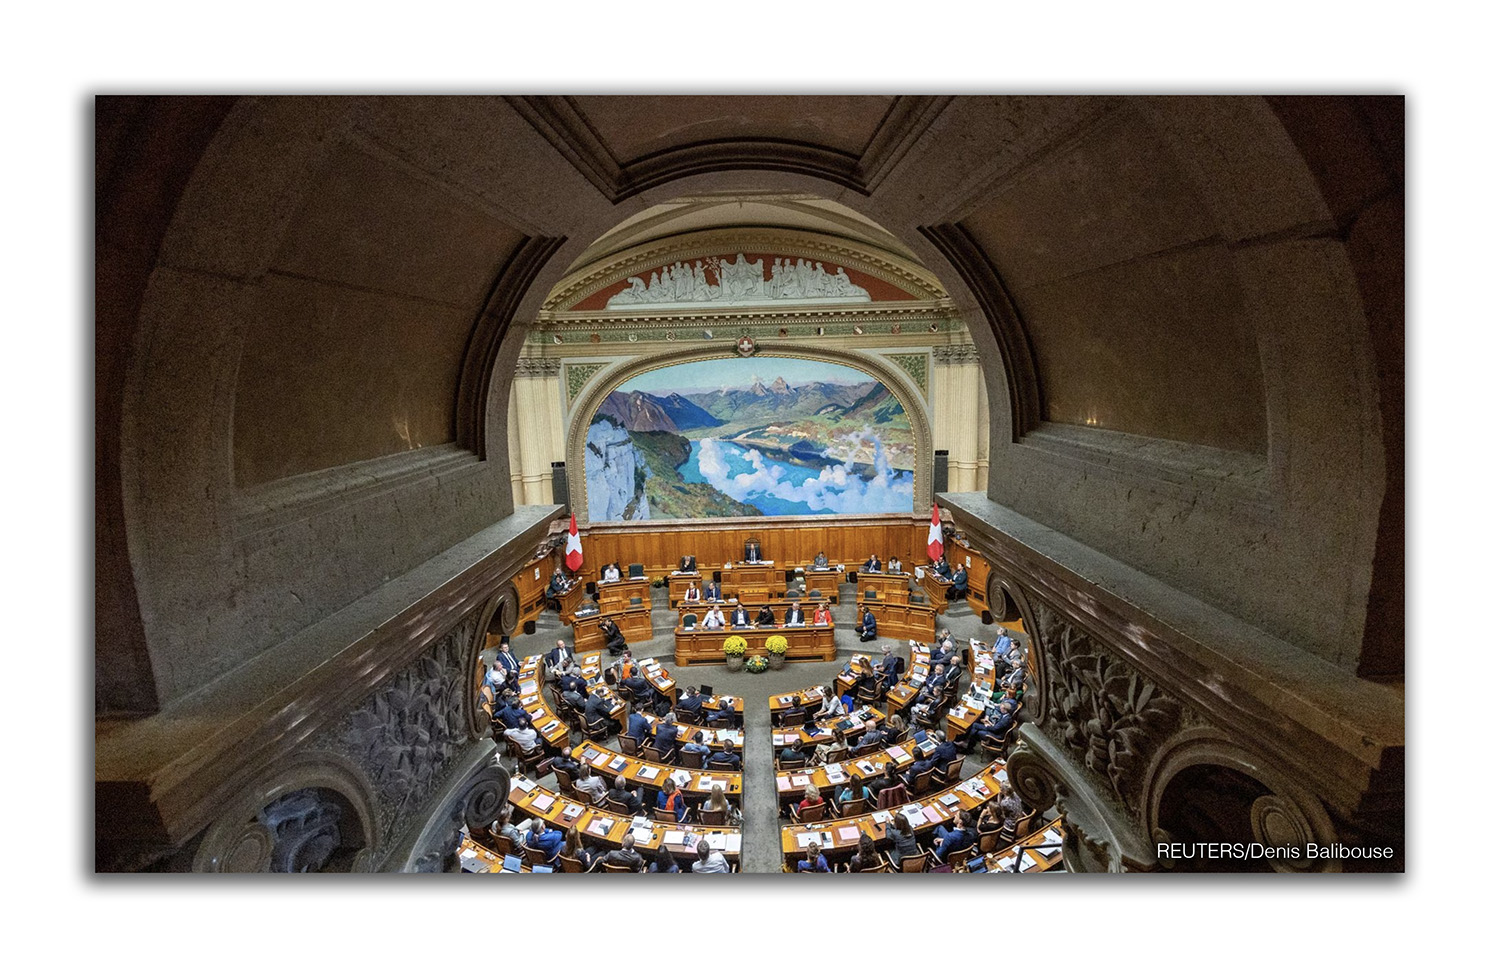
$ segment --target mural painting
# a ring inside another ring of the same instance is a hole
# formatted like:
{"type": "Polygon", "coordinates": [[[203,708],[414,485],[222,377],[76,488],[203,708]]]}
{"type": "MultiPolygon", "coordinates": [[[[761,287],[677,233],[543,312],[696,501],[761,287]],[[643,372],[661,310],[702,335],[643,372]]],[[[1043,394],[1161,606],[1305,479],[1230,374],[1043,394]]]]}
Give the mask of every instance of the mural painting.
{"type": "Polygon", "coordinates": [[[683,363],[640,374],[611,391],[589,421],[584,462],[589,519],[596,522],[688,519],[766,515],[906,513],[913,511],[915,446],[910,420],[902,405],[879,380],[853,367],[819,361],[759,356],[683,363]]]}

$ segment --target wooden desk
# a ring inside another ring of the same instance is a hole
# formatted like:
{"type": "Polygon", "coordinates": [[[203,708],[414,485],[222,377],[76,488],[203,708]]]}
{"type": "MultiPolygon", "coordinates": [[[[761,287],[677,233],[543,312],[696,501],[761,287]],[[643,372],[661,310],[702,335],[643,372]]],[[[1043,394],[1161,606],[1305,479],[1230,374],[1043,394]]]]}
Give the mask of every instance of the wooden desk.
{"type": "Polygon", "coordinates": [[[613,618],[628,644],[637,644],[651,640],[654,634],[650,610],[642,606],[623,610],[615,613],[603,612],[588,616],[575,616],[573,624],[574,644],[575,653],[602,650],[605,646],[605,637],[599,629],[599,623],[605,617],[613,618]]]}
{"type": "Polygon", "coordinates": [[[772,635],[782,634],[788,641],[787,661],[803,660],[831,661],[836,655],[833,626],[812,626],[709,630],[697,628],[686,630],[679,625],[675,632],[675,663],[679,666],[707,662],[720,662],[724,661],[723,642],[731,635],[740,635],[747,640],[747,655],[767,655],[764,642],[772,635]]]}
{"type": "Polygon", "coordinates": [[[667,577],[669,606],[675,607],[681,601],[688,587],[697,585],[701,588],[703,582],[701,574],[695,571],[686,573],[672,572],[667,577]]]}
{"type": "Polygon", "coordinates": [[[935,611],[930,605],[895,602],[879,602],[869,603],[861,602],[861,607],[868,605],[876,619],[878,635],[883,637],[913,640],[927,644],[935,642],[935,611]]]}
{"type": "Polygon", "coordinates": [[[952,588],[953,582],[942,578],[930,567],[923,567],[922,576],[918,580],[918,585],[938,614],[944,614],[950,603],[947,598],[947,591],[952,588]]]}
{"type": "MultiPolygon", "coordinates": [[[[523,662],[518,673],[520,687],[519,698],[523,707],[532,718],[534,727],[547,745],[555,749],[562,749],[570,742],[571,736],[567,724],[558,716],[547,698],[547,690],[554,687],[542,684],[541,656],[529,656],[523,662]]],[[[627,706],[615,692],[597,681],[599,674],[598,655],[588,656],[581,665],[582,673],[590,684],[590,692],[604,697],[610,701],[608,714],[624,728],[627,706]]]]}
{"type": "Polygon", "coordinates": [[[797,839],[803,835],[819,835],[823,853],[850,854],[857,847],[860,833],[868,834],[879,848],[889,845],[884,834],[884,823],[898,811],[907,812],[915,832],[921,832],[940,824],[951,824],[955,810],[977,811],[986,802],[999,796],[1001,780],[1006,778],[1005,766],[999,762],[991,764],[970,779],[924,797],[908,805],[810,824],[787,824],[782,827],[783,856],[803,855],[806,846],[797,839]]]}
{"type": "MultiPolygon", "coordinates": [[[[987,698],[994,693],[995,682],[994,654],[987,646],[970,643],[968,664],[971,677],[970,689],[977,684],[987,698]]],[[[974,725],[983,715],[983,707],[976,709],[965,698],[972,694],[965,690],[947,712],[945,730],[950,741],[956,739],[974,725]]]]}
{"type": "MultiPolygon", "coordinates": [[[[492,851],[470,838],[463,838],[458,851],[461,865],[465,871],[473,873],[510,873],[503,868],[503,856],[492,851]]],[[[523,862],[522,872],[529,872],[529,868],[523,862]]]]}
{"type": "Polygon", "coordinates": [[[904,714],[912,704],[930,672],[930,651],[926,645],[918,644],[911,646],[911,653],[904,676],[886,693],[887,715],[904,714]]]}
{"type": "MultiPolygon", "coordinates": [[[[977,615],[986,610],[992,610],[992,604],[988,600],[988,583],[991,570],[988,561],[976,550],[956,540],[954,545],[947,550],[950,563],[957,564],[961,559],[968,574],[968,599],[977,615]]],[[[1001,621],[1004,616],[996,613],[993,617],[995,621],[1001,621]]],[[[1000,611],[1004,611],[1003,604],[1000,611]]]]}
{"type": "Polygon", "coordinates": [[[877,724],[885,719],[884,713],[866,705],[857,707],[850,713],[839,713],[817,719],[807,726],[773,730],[773,747],[778,750],[791,745],[799,738],[805,747],[838,741],[847,743],[849,738],[864,733],[868,722],[873,721],[877,724]],[[836,728],[837,724],[846,719],[850,720],[852,725],[841,730],[836,728]]]}
{"type": "Polygon", "coordinates": [[[800,798],[809,782],[825,792],[848,783],[855,778],[863,782],[884,774],[886,763],[895,762],[900,770],[915,760],[914,748],[917,742],[913,739],[887,749],[879,747],[874,753],[867,753],[857,758],[829,765],[790,770],[777,770],[777,788],[780,799],[800,798]],[[860,765],[869,766],[867,770],[860,765]]]}
{"type": "Polygon", "coordinates": [[[1044,873],[1055,869],[1063,864],[1063,848],[1066,838],[1060,817],[1012,845],[984,855],[986,873],[1044,873]],[[1019,859],[1020,870],[1015,870],[1019,859]]]}
{"type": "MultiPolygon", "coordinates": [[[[677,722],[678,734],[674,744],[679,747],[687,743],[695,732],[700,731],[704,733],[704,744],[712,749],[727,748],[732,751],[742,753],[744,745],[744,733],[742,729],[714,728],[677,722]]],[[[651,724],[651,735],[655,736],[659,718],[641,709],[640,714],[651,724]]]]}
{"type": "Polygon", "coordinates": [[[843,577],[843,573],[831,568],[824,570],[814,570],[809,567],[805,569],[802,575],[808,596],[804,600],[810,602],[816,602],[810,596],[815,590],[821,594],[822,599],[837,605],[839,601],[839,590],[843,577]]]}
{"type": "Polygon", "coordinates": [[[632,607],[631,598],[640,598],[642,607],[649,611],[652,607],[651,584],[649,578],[626,579],[616,582],[601,582],[597,583],[598,595],[598,603],[601,613],[610,613],[622,611],[632,607]]]}
{"type": "Polygon", "coordinates": [[[815,707],[821,706],[824,697],[821,685],[812,685],[798,692],[769,696],[768,703],[773,724],[780,724],[779,714],[789,712],[799,707],[799,701],[801,706],[815,707]]]}
{"type": "Polygon", "coordinates": [[[724,598],[735,598],[748,604],[760,605],[781,598],[785,590],[784,566],[778,568],[775,562],[764,561],[753,564],[742,563],[725,566],[722,570],[721,590],[724,598]]]}
{"type": "Polygon", "coordinates": [[[512,778],[509,801],[523,816],[540,818],[549,825],[565,831],[577,825],[585,842],[614,849],[622,845],[625,834],[636,833],[636,849],[649,864],[651,854],[664,843],[680,864],[683,858],[696,859],[696,838],[707,836],[713,848],[723,852],[727,860],[737,863],[740,850],[740,834],[738,828],[664,823],[616,814],[549,791],[525,777],[512,778]]]}
{"type": "MultiPolygon", "coordinates": [[[[675,705],[677,697],[677,686],[674,678],[666,674],[656,659],[648,657],[638,661],[643,677],[647,679],[659,694],[671,700],[675,705]]],[[[742,698],[717,694],[706,699],[705,708],[711,703],[715,708],[726,698],[732,701],[735,726],[743,723],[744,702],[742,698]]]]}
{"type": "Polygon", "coordinates": [[[875,603],[905,603],[909,601],[909,584],[911,576],[905,573],[875,573],[857,572],[856,605],[873,604],[866,599],[867,591],[875,591],[875,603]]]}
{"type": "Polygon", "coordinates": [[[616,752],[589,740],[576,745],[572,753],[574,758],[589,764],[595,773],[612,780],[616,776],[624,776],[628,784],[656,791],[663,789],[668,778],[678,779],[678,787],[689,800],[707,799],[714,784],[720,785],[728,798],[737,802],[742,794],[742,773],[735,772],[702,770],[654,763],[616,752]]]}
{"type": "Polygon", "coordinates": [[[584,583],[578,579],[559,599],[561,607],[560,614],[563,625],[572,625],[574,620],[574,613],[584,604],[584,583]]]}

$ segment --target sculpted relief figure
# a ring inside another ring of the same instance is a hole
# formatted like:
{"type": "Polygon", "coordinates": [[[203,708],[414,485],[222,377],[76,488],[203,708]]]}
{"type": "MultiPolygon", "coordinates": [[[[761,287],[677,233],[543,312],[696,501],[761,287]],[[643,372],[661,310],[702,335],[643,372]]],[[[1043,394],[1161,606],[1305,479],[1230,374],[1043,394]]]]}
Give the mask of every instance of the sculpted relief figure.
{"type": "Polygon", "coordinates": [[[855,284],[843,267],[837,265],[832,273],[822,263],[802,258],[776,257],[767,270],[764,257],[751,262],[742,251],[733,260],[711,257],[689,263],[678,261],[650,272],[649,277],[631,276],[626,281],[627,287],[607,300],[607,309],[693,304],[702,305],[751,304],[769,301],[828,301],[869,302],[869,291],[855,284]]]}

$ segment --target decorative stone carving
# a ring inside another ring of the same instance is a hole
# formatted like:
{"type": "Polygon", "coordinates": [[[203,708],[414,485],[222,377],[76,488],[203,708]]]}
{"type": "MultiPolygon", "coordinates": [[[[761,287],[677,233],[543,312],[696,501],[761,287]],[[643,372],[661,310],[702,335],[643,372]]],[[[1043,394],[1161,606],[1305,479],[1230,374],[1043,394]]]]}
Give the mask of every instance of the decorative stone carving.
{"type": "Polygon", "coordinates": [[[571,403],[592,376],[609,364],[601,362],[589,363],[570,364],[566,367],[565,376],[568,401],[571,403]]]}
{"type": "Polygon", "coordinates": [[[889,358],[911,377],[913,381],[924,394],[927,392],[928,356],[924,354],[890,354],[889,358]]]}
{"type": "Polygon", "coordinates": [[[868,291],[854,284],[843,267],[835,266],[831,273],[822,263],[806,259],[776,258],[768,269],[761,258],[750,263],[742,252],[732,260],[712,256],[694,261],[691,265],[680,261],[651,272],[648,277],[632,276],[627,279],[627,288],[611,297],[606,304],[607,309],[635,309],[674,306],[731,306],[773,302],[855,303],[872,301],[868,291]]]}
{"type": "Polygon", "coordinates": [[[518,622],[520,610],[520,593],[512,581],[501,591],[495,615],[491,622],[491,628],[498,626],[502,635],[511,635],[514,631],[518,622]]]}
{"type": "Polygon", "coordinates": [[[259,818],[261,825],[271,836],[270,867],[271,872],[305,873],[322,871],[341,843],[339,825],[343,809],[336,799],[320,790],[307,789],[288,794],[263,808],[259,818]]]}
{"type": "Polygon", "coordinates": [[[453,870],[457,865],[456,855],[465,825],[471,831],[486,827],[498,817],[509,796],[510,778],[509,772],[496,763],[490,763],[469,777],[458,794],[445,802],[422,833],[407,869],[412,872],[425,873],[453,870]]]}
{"type": "Polygon", "coordinates": [[[933,357],[936,364],[940,366],[953,366],[969,364],[978,364],[979,360],[976,347],[972,344],[960,344],[933,347],[933,357]]]}
{"type": "Polygon", "coordinates": [[[1035,610],[1046,669],[1045,717],[1041,725],[1082,765],[1105,780],[1128,811],[1138,818],[1142,813],[1140,798],[1145,774],[1156,748],[1176,730],[1183,716],[1182,705],[1124,661],[1099,647],[1090,636],[1068,623],[1048,607],[1038,604],[1035,610]]]}
{"type": "Polygon", "coordinates": [[[523,376],[538,377],[559,374],[561,367],[561,360],[554,358],[530,357],[521,357],[516,360],[517,372],[523,376]]]}

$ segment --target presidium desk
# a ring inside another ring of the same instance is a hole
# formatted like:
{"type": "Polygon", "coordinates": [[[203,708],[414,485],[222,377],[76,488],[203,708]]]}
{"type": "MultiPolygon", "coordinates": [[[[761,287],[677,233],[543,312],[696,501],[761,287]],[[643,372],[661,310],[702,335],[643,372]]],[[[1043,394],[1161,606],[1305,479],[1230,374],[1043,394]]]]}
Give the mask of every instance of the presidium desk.
{"type": "Polygon", "coordinates": [[[735,635],[743,637],[747,643],[746,655],[768,655],[765,645],[767,639],[778,634],[786,638],[788,643],[787,660],[808,660],[831,661],[836,657],[833,625],[818,625],[735,628],[708,630],[698,627],[686,629],[679,623],[675,631],[675,662],[678,666],[699,663],[724,661],[723,644],[728,637],[735,635]]]}

